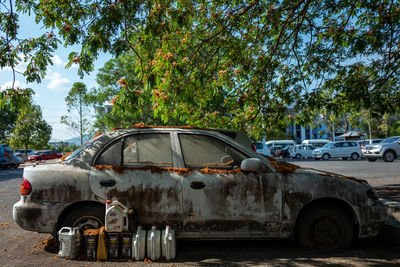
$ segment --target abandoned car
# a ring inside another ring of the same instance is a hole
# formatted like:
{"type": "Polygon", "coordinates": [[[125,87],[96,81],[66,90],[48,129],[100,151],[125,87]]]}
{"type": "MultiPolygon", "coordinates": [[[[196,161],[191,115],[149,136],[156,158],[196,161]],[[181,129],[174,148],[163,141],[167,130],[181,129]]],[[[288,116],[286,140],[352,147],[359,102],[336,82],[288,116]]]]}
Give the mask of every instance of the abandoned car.
{"type": "Polygon", "coordinates": [[[79,227],[81,230],[100,227],[104,222],[106,200],[117,200],[135,211],[137,223],[149,228],[154,223],[162,227],[166,224],[172,225],[179,239],[271,239],[294,238],[302,247],[329,250],[348,247],[354,238],[363,238],[377,235],[386,218],[386,210],[374,190],[366,181],[300,167],[261,156],[250,148],[216,131],[189,127],[175,128],[140,127],[131,129],[120,129],[107,132],[97,137],[70,155],[61,163],[25,167],[21,189],[21,199],[13,206],[13,218],[20,227],[27,230],[54,234],[63,226],[79,227]]]}

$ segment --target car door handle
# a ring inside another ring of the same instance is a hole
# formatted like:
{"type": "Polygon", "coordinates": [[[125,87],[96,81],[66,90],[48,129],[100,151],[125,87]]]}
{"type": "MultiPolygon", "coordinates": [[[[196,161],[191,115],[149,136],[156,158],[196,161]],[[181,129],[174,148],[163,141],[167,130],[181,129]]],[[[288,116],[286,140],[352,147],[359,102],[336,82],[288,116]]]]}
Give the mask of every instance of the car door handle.
{"type": "Polygon", "coordinates": [[[190,187],[194,189],[203,189],[206,185],[204,182],[194,181],[190,183],[190,187]]]}
{"type": "Polygon", "coordinates": [[[111,187],[115,186],[116,182],[115,180],[111,179],[109,180],[102,180],[100,181],[100,185],[106,187],[111,187]]]}

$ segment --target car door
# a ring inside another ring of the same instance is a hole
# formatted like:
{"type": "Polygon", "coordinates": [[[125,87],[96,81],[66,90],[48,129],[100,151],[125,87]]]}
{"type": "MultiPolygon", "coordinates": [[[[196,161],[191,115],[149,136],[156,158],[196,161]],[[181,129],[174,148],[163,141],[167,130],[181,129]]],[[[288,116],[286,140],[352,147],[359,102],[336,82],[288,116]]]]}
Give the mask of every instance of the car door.
{"type": "Polygon", "coordinates": [[[133,208],[139,223],[149,226],[154,223],[159,224],[164,224],[169,223],[176,230],[182,230],[182,196],[181,179],[180,175],[173,171],[174,163],[174,158],[171,143],[170,132],[165,132],[157,133],[150,132],[144,133],[128,135],[114,141],[98,154],[90,171],[90,185],[93,192],[105,201],[106,199],[117,200],[129,207],[133,208]]]}
{"type": "Polygon", "coordinates": [[[341,157],[343,154],[342,147],[342,143],[340,142],[333,144],[330,150],[331,156],[332,157],[341,157]]]}
{"type": "Polygon", "coordinates": [[[240,170],[240,162],[249,157],[232,145],[211,135],[202,134],[180,133],[179,138],[183,163],[186,168],[191,171],[182,176],[184,232],[188,237],[211,238],[254,237],[276,237],[279,233],[281,217],[281,193],[277,177],[274,173],[267,171],[263,173],[245,173],[240,170]]]}
{"type": "Polygon", "coordinates": [[[352,153],[352,150],[354,150],[351,146],[350,142],[343,142],[342,145],[342,155],[340,156],[345,157],[350,157],[352,153]]]}
{"type": "Polygon", "coordinates": [[[310,157],[312,157],[312,153],[315,149],[316,148],[310,145],[306,145],[308,146],[305,146],[305,150],[303,150],[304,152],[303,151],[304,157],[312,158],[310,157]]]}

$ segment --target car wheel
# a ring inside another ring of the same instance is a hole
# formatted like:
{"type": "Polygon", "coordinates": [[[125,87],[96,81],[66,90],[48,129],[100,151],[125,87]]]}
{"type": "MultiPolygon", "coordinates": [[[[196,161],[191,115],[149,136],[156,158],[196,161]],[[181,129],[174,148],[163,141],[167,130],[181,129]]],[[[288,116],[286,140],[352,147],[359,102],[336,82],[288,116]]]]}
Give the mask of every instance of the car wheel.
{"type": "Polygon", "coordinates": [[[330,159],[330,155],[326,153],[322,155],[322,159],[325,160],[329,160],[330,159]]]}
{"type": "Polygon", "coordinates": [[[351,244],[353,239],[353,229],[352,224],[348,216],[341,210],[335,206],[317,206],[306,211],[299,219],[296,236],[301,247],[308,249],[316,249],[326,251],[348,248],[351,244]]]}
{"type": "Polygon", "coordinates": [[[393,151],[386,151],[383,156],[384,161],[387,162],[391,162],[395,159],[395,155],[393,151]]]}
{"type": "Polygon", "coordinates": [[[296,154],[295,158],[297,159],[301,159],[301,154],[296,154]]]}
{"type": "Polygon", "coordinates": [[[373,162],[377,160],[377,158],[371,158],[367,157],[367,159],[369,162],[373,162]]]}
{"type": "Polygon", "coordinates": [[[97,229],[104,225],[105,213],[105,208],[101,208],[97,206],[89,205],[73,209],[67,216],[64,221],[62,225],[64,227],[78,227],[81,234],[88,229],[97,229]]]}
{"type": "Polygon", "coordinates": [[[351,159],[354,160],[358,160],[359,159],[359,155],[357,153],[353,153],[351,156],[351,159]]]}

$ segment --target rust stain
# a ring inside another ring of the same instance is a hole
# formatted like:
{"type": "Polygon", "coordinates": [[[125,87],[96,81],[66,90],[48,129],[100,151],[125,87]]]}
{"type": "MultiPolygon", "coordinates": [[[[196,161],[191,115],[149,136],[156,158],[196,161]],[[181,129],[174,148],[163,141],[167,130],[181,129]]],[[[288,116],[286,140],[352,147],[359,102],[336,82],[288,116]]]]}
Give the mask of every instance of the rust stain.
{"type": "Polygon", "coordinates": [[[165,171],[168,172],[174,172],[178,174],[190,174],[195,171],[198,171],[204,174],[214,174],[221,173],[219,174],[230,173],[242,173],[241,167],[233,170],[210,169],[210,168],[197,169],[181,168],[164,167],[152,166],[148,165],[141,167],[131,167],[111,165],[94,165],[93,167],[96,169],[101,171],[106,169],[111,170],[119,174],[123,174],[126,170],[132,170],[130,171],[140,170],[149,171],[152,173],[160,173],[165,171]]]}
{"type": "Polygon", "coordinates": [[[350,180],[360,183],[367,183],[367,181],[365,180],[353,177],[341,175],[340,174],[332,173],[311,168],[303,168],[299,166],[285,162],[278,161],[272,157],[264,155],[261,155],[268,159],[271,165],[279,172],[283,174],[286,174],[293,173],[298,169],[303,169],[317,171],[319,175],[324,176],[335,178],[338,178],[350,180]]]}
{"type": "Polygon", "coordinates": [[[92,140],[105,133],[103,132],[99,132],[97,133],[93,136],[91,140],[92,140]]]}
{"type": "Polygon", "coordinates": [[[84,235],[87,236],[95,236],[99,235],[100,231],[100,227],[99,229],[88,229],[84,231],[84,235]]]}
{"type": "Polygon", "coordinates": [[[317,171],[319,175],[335,178],[339,178],[354,181],[360,183],[368,183],[367,181],[359,178],[347,176],[342,175],[334,173],[323,171],[311,168],[304,168],[310,170],[317,171]]]}
{"type": "Polygon", "coordinates": [[[61,163],[63,161],[65,161],[65,160],[69,155],[73,153],[72,151],[70,152],[69,152],[62,156],[60,159],[61,163]]]}
{"type": "Polygon", "coordinates": [[[193,129],[206,129],[208,128],[204,128],[193,126],[194,125],[177,126],[161,126],[147,125],[143,123],[138,123],[131,127],[132,128],[170,128],[193,129]]]}
{"type": "Polygon", "coordinates": [[[8,223],[0,223],[0,226],[10,226],[10,224],[8,223]]]}

